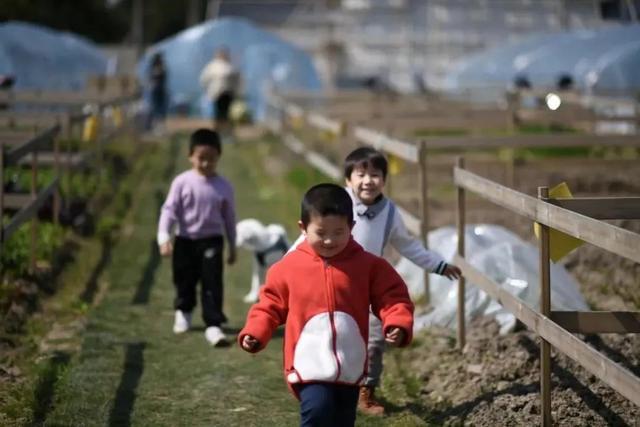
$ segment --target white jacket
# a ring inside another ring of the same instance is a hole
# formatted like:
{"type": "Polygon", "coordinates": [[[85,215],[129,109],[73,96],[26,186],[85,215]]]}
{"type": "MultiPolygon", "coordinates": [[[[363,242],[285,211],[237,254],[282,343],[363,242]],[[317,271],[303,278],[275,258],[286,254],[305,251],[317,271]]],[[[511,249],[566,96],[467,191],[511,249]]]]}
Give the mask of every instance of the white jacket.
{"type": "MultiPolygon", "coordinates": [[[[403,256],[425,270],[442,275],[447,265],[444,259],[436,252],[426,249],[420,240],[416,239],[407,229],[399,212],[391,200],[384,198],[375,204],[384,203],[384,207],[372,218],[362,215],[358,215],[363,205],[353,194],[351,190],[347,189],[352,198],[353,203],[355,224],[352,233],[354,240],[360,244],[365,250],[380,257],[388,243],[403,256]]],[[[288,251],[291,252],[301,242],[305,237],[301,235],[288,251]]]]}
{"type": "Polygon", "coordinates": [[[230,62],[217,58],[216,57],[203,68],[199,78],[200,84],[206,91],[207,97],[212,100],[214,100],[221,94],[226,91],[230,91],[233,92],[237,90],[239,76],[237,71],[230,62]]]}

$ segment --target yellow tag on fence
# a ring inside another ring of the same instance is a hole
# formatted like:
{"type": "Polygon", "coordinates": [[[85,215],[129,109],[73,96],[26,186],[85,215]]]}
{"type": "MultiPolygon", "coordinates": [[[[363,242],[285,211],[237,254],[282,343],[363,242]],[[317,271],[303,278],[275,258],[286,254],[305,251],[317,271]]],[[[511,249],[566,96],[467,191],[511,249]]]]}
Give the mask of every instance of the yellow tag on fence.
{"type": "Polygon", "coordinates": [[[300,129],[303,127],[304,123],[304,117],[302,116],[292,116],[290,120],[290,124],[293,129],[300,129]]]}
{"type": "Polygon", "coordinates": [[[82,140],[86,142],[94,141],[97,137],[98,132],[99,124],[98,116],[94,114],[85,119],[84,125],[83,129],[82,140]]]}
{"type": "Polygon", "coordinates": [[[513,148],[501,148],[498,152],[498,158],[502,161],[508,162],[509,161],[513,161],[515,153],[513,148]]]}
{"type": "MultiPolygon", "coordinates": [[[[584,243],[583,241],[560,231],[550,228],[550,257],[553,262],[556,262],[573,250],[584,243]]],[[[573,197],[566,183],[562,182],[549,190],[549,198],[571,198],[573,197]]],[[[534,232],[538,240],[540,237],[540,227],[538,223],[534,223],[534,232]]]]}
{"type": "Polygon", "coordinates": [[[337,135],[333,132],[329,130],[322,130],[320,134],[322,139],[323,140],[329,142],[335,142],[339,139],[337,139],[337,135]]]}
{"type": "Polygon", "coordinates": [[[388,158],[388,169],[389,174],[393,176],[397,175],[402,171],[403,167],[403,160],[389,153],[388,158]]]}
{"type": "Polygon", "coordinates": [[[118,128],[122,126],[123,122],[123,117],[122,108],[120,107],[114,107],[113,110],[113,123],[116,128],[118,128]]]}

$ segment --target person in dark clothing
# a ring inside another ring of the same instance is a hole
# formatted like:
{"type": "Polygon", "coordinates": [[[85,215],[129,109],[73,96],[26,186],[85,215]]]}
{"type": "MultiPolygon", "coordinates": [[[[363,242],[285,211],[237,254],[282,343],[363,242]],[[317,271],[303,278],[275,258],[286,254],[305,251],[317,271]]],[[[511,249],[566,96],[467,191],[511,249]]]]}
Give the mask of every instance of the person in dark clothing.
{"type": "Polygon", "coordinates": [[[168,99],[166,84],[168,74],[162,53],[158,52],[152,56],[148,77],[150,94],[151,107],[146,128],[150,131],[158,121],[162,122],[166,119],[168,99]]]}

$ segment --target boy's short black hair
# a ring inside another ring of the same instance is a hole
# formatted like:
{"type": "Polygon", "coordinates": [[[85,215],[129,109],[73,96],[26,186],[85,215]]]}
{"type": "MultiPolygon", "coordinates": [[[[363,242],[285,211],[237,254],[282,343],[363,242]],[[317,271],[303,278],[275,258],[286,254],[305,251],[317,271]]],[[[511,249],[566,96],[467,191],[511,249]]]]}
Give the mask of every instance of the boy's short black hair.
{"type": "Polygon", "coordinates": [[[323,183],[311,187],[305,194],[302,200],[300,220],[306,228],[310,221],[312,215],[326,216],[333,215],[345,217],[350,226],[353,221],[353,210],[351,198],[345,189],[340,186],[329,183],[323,183]]]}
{"type": "Polygon", "coordinates": [[[349,179],[354,169],[362,167],[362,168],[371,167],[381,171],[385,180],[386,180],[388,168],[388,164],[386,159],[382,153],[370,147],[361,147],[354,150],[346,156],[344,163],[344,178],[349,179]]]}
{"type": "Polygon", "coordinates": [[[222,152],[219,134],[213,130],[204,128],[200,128],[193,132],[190,137],[189,154],[193,154],[194,148],[197,146],[209,146],[217,150],[220,155],[222,152]]]}

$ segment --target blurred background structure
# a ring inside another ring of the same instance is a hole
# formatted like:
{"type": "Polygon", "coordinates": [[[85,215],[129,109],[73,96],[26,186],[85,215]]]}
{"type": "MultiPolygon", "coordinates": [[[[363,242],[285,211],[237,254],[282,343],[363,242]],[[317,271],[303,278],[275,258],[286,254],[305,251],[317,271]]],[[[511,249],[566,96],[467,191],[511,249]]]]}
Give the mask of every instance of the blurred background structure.
{"type": "MultiPolygon", "coordinates": [[[[262,420],[258,401],[239,407],[237,397],[211,404],[209,391],[194,393],[191,382],[165,373],[190,368],[166,351],[170,343],[159,327],[131,326],[135,316],[171,315],[157,296],[169,291],[167,263],[160,263],[153,225],[162,200],[162,188],[177,171],[187,145],[186,131],[212,126],[224,134],[223,174],[233,181],[243,216],[295,226],[299,195],[318,180],[344,183],[341,164],[349,151],[367,145],[382,151],[390,163],[383,193],[393,199],[410,232],[463,268],[469,282],[439,284],[421,270],[404,269],[415,299],[446,309],[419,323],[456,327],[458,347],[472,349],[459,358],[448,336],[439,349],[426,340],[404,358],[418,376],[394,375],[400,382],[397,409],[384,423],[397,424],[435,409],[442,424],[529,425],[542,416],[551,426],[551,342],[562,371],[567,369],[560,352],[586,368],[577,381],[565,373],[554,378],[556,409],[554,416],[561,425],[631,425],[640,418],[640,343],[629,338],[640,331],[638,290],[640,231],[640,0],[56,0],[2,0],[0,8],[0,287],[0,355],[7,337],[24,326],[36,292],[51,295],[51,273],[68,228],[94,241],[89,255],[96,268],[78,264],[86,279],[68,281],[76,290],[63,292],[74,322],[73,332],[95,323],[74,321],[117,292],[98,319],[121,322],[119,342],[131,342],[136,355],[121,361],[123,347],[97,333],[78,358],[33,371],[35,392],[25,394],[25,412],[36,412],[33,422],[3,422],[3,405],[17,396],[5,381],[24,382],[0,360],[0,397],[0,425],[78,425],[73,404],[103,425],[152,424],[172,419],[156,409],[175,396],[176,419],[187,419],[193,411],[179,399],[201,396],[200,404],[227,426],[231,416],[262,420]],[[543,352],[535,348],[535,335],[499,342],[480,324],[470,336],[491,346],[465,346],[465,322],[482,310],[499,316],[502,332],[516,327],[516,318],[542,337],[543,352]],[[224,47],[222,71],[205,90],[201,77],[203,68],[224,47]],[[548,257],[575,276],[585,300],[576,296],[574,283],[550,277],[548,257]],[[547,227],[566,234],[560,256],[550,245],[547,227]],[[505,308],[518,308],[515,318],[497,309],[488,296],[498,294],[505,308]],[[538,252],[531,246],[532,220],[541,225],[538,252]],[[142,355],[146,341],[152,367],[142,375],[142,355]],[[110,358],[111,369],[92,364],[94,355],[110,358]],[[431,386],[437,366],[446,394],[431,386]],[[3,288],[3,271],[12,271],[13,288],[3,288]],[[109,399],[112,386],[124,367],[116,399],[109,399]],[[624,334],[612,341],[591,338],[600,333],[624,334]],[[543,398],[532,401],[538,374],[543,398]],[[130,304],[122,302],[136,281],[137,289],[130,304]],[[111,412],[127,419],[111,417],[104,402],[115,402],[111,412]],[[22,290],[40,270],[43,279],[22,290]],[[619,393],[599,392],[603,382],[619,393]],[[572,289],[566,293],[556,292],[560,282],[572,289]],[[538,305],[540,313],[521,309],[538,305]],[[139,302],[158,311],[140,310],[139,302]],[[135,379],[124,374],[133,366],[135,379]]],[[[226,363],[214,367],[207,355],[206,372],[221,370],[237,379],[251,372],[226,363]]],[[[253,390],[273,403],[270,389],[278,373],[264,378],[270,385],[253,390]]],[[[56,357],[36,357],[53,365],[62,353],[50,346],[56,357]]],[[[31,350],[42,339],[17,339],[31,350]]],[[[87,247],[72,237],[71,254],[87,247]]],[[[59,342],[57,308],[51,336],[59,342]]],[[[242,383],[234,392],[243,393],[253,385],[242,383]]],[[[235,305],[236,317],[246,308],[235,305]]]]}
{"type": "MultiPolygon", "coordinates": [[[[256,27],[272,33],[307,52],[311,57],[326,90],[359,86],[389,87],[399,92],[422,92],[447,88],[513,83],[515,76],[536,82],[526,75],[530,60],[521,56],[530,53],[544,66],[553,66],[555,59],[561,60],[563,49],[570,50],[578,57],[572,64],[566,62],[558,66],[580,86],[588,78],[594,88],[594,70],[615,74],[620,67],[630,69],[629,75],[638,75],[638,30],[614,31],[619,27],[637,27],[640,0],[317,0],[178,0],[169,2],[157,0],[91,0],[78,5],[72,1],[59,2],[6,0],[0,13],[0,21],[20,20],[82,35],[99,44],[110,61],[107,72],[133,74],[139,56],[149,47],[203,21],[226,17],[243,18],[256,27]],[[459,70],[474,68],[478,60],[491,64],[494,57],[477,55],[491,49],[498,53],[510,48],[511,55],[494,65],[503,76],[497,80],[478,74],[472,76],[459,70]],[[593,38],[602,38],[598,56],[589,51],[593,38]],[[586,69],[578,56],[591,53],[591,69],[586,69]],[[611,68],[610,63],[617,61],[621,66],[611,68]],[[547,52],[549,45],[555,46],[555,51],[547,52]],[[571,75],[577,66],[579,76],[571,75]],[[472,56],[477,60],[465,63],[472,56]],[[582,44],[570,40],[583,40],[582,44]]],[[[625,82],[602,87],[626,90],[625,82]]],[[[9,73],[5,58],[0,64],[0,73],[9,73]]],[[[7,43],[3,36],[0,52],[7,43]]]]}

